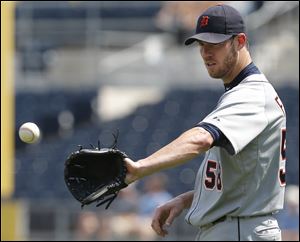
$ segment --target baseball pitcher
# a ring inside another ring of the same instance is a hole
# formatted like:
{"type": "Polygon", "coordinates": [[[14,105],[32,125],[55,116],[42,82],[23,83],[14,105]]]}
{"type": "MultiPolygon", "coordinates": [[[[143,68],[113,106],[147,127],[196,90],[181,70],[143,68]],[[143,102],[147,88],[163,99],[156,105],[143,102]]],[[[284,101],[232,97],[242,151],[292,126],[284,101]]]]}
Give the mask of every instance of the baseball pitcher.
{"type": "Polygon", "coordinates": [[[180,165],[192,159],[205,152],[205,157],[200,167],[197,175],[194,189],[178,196],[156,209],[151,226],[158,235],[164,236],[168,233],[167,228],[183,210],[188,209],[185,219],[187,223],[191,224],[199,229],[196,240],[226,241],[275,240],[281,240],[281,231],[273,214],[283,208],[285,184],[286,138],[286,117],[284,107],[278,95],[266,77],[252,61],[248,48],[243,19],[238,11],[227,5],[215,5],[202,13],[197,22],[196,33],[185,41],[186,45],[194,44],[198,45],[200,54],[210,76],[223,81],[225,91],[212,111],[194,127],[186,131],[173,141],[148,157],[134,162],[128,158],[125,159],[128,173],[125,180],[128,184],[153,173],[180,165]]]}

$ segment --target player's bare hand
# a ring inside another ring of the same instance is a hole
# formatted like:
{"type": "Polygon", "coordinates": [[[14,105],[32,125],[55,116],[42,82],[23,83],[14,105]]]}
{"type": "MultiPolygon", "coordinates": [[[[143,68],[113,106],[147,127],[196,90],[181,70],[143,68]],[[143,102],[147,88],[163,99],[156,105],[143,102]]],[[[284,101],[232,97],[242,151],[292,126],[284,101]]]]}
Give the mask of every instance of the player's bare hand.
{"type": "Polygon", "coordinates": [[[179,216],[185,207],[183,202],[182,199],[176,197],[163,205],[157,207],[151,224],[152,228],[157,234],[158,235],[163,237],[168,234],[167,228],[170,227],[176,217],[179,216]]]}

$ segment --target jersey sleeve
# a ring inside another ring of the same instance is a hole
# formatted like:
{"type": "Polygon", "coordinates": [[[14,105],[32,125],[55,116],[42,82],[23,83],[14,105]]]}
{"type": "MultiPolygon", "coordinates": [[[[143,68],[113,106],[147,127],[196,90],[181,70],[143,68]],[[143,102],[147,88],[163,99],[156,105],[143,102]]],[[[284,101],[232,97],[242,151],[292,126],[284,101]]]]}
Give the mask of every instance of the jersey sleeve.
{"type": "Polygon", "coordinates": [[[263,88],[255,87],[251,88],[237,88],[226,93],[221,97],[216,108],[201,121],[203,122],[211,124],[217,127],[226,137],[230,142],[234,150],[233,154],[237,154],[248,144],[265,129],[268,123],[265,113],[265,96],[263,88]]]}
{"type": "Polygon", "coordinates": [[[220,129],[215,126],[214,125],[203,122],[200,123],[196,125],[196,126],[204,128],[204,129],[210,133],[214,140],[211,146],[211,147],[216,146],[222,147],[223,148],[231,155],[235,154],[234,153],[234,150],[231,143],[230,142],[220,129]]]}

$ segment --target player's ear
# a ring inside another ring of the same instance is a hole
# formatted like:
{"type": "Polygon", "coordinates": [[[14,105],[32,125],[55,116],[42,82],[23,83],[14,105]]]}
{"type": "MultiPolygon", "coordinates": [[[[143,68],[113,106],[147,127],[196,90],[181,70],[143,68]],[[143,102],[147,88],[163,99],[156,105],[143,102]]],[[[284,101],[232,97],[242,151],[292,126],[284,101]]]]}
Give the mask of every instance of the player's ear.
{"type": "Polygon", "coordinates": [[[246,35],[244,33],[240,33],[240,35],[239,33],[237,37],[238,41],[238,45],[239,43],[238,48],[240,49],[244,47],[246,43],[247,39],[246,35]]]}

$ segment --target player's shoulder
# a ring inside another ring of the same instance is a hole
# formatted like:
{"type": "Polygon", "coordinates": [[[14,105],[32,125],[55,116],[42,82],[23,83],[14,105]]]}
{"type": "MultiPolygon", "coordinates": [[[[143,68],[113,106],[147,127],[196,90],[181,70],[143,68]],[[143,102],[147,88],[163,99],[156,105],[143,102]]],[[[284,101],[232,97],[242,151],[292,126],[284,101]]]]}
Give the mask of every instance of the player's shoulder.
{"type": "Polygon", "coordinates": [[[274,90],[272,86],[265,76],[266,75],[260,74],[254,74],[248,76],[243,80],[236,86],[230,90],[225,92],[220,98],[219,103],[228,104],[237,104],[246,103],[250,105],[260,106],[264,106],[268,93],[272,92],[273,94],[272,88],[274,90]]]}
{"type": "Polygon", "coordinates": [[[263,94],[266,98],[270,97],[274,97],[272,96],[277,95],[277,93],[273,85],[267,78],[264,74],[254,74],[244,79],[241,83],[241,84],[240,88],[245,90],[245,91],[257,93],[261,93],[262,96],[263,94]]]}
{"type": "Polygon", "coordinates": [[[248,76],[239,84],[240,88],[249,88],[249,87],[257,89],[262,88],[266,85],[268,85],[272,86],[268,79],[267,78],[264,74],[253,74],[248,76]]]}
{"type": "Polygon", "coordinates": [[[265,76],[266,75],[260,74],[254,74],[248,76],[239,83],[238,85],[231,89],[225,92],[226,95],[240,95],[245,92],[245,93],[256,92],[260,90],[264,89],[264,85],[269,85],[270,83],[265,76]]]}
{"type": "Polygon", "coordinates": [[[244,97],[241,95],[248,95],[246,96],[252,95],[256,96],[257,95],[265,95],[267,89],[267,92],[273,90],[275,90],[273,86],[269,81],[264,74],[253,74],[248,76],[243,80],[237,86],[230,91],[232,92],[228,92],[228,94],[237,95],[241,97],[244,97]]]}

